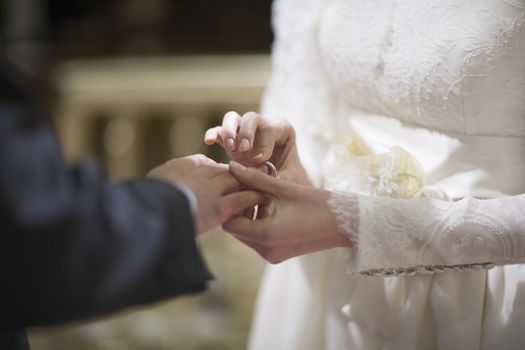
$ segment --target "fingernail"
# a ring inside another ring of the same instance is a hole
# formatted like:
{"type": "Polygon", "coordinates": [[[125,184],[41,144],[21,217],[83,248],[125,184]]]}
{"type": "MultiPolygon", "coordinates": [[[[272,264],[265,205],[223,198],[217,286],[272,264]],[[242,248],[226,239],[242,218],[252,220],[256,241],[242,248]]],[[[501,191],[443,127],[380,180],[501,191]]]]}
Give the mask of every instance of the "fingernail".
{"type": "Polygon", "coordinates": [[[250,147],[250,141],[248,139],[244,138],[241,141],[239,148],[239,149],[241,152],[248,151],[250,147]]]}
{"type": "Polygon", "coordinates": [[[227,149],[230,151],[234,151],[235,149],[235,141],[231,138],[227,138],[226,143],[227,149]]]}

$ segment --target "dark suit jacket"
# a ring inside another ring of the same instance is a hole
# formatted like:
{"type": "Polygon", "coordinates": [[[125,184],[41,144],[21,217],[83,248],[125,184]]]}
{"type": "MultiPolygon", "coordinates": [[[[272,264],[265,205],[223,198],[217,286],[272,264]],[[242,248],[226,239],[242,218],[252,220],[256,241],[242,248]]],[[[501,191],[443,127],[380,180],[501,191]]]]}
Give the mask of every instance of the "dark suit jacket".
{"type": "Polygon", "coordinates": [[[93,163],[69,167],[65,164],[55,137],[40,109],[25,87],[20,73],[2,57],[0,52],[0,349],[26,349],[25,327],[50,325],[102,315],[129,306],[156,301],[185,293],[194,293],[204,289],[210,276],[198,252],[195,242],[192,216],[187,198],[173,186],[159,181],[144,179],[122,183],[109,183],[93,163]]]}

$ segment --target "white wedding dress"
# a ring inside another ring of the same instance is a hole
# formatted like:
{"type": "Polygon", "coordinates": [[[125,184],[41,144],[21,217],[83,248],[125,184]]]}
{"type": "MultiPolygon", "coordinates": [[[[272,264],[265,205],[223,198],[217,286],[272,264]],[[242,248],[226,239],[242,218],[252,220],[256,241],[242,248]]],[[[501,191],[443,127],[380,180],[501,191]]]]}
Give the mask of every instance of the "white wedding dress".
{"type": "Polygon", "coordinates": [[[318,349],[525,349],[525,264],[525,218],[525,41],[525,0],[277,0],[274,4],[275,43],[273,57],[273,77],[264,101],[263,116],[287,119],[296,127],[300,156],[314,184],[335,190],[329,203],[341,227],[354,240],[354,249],[333,249],[296,258],[268,268],[263,279],[250,340],[250,349],[318,349]]]}

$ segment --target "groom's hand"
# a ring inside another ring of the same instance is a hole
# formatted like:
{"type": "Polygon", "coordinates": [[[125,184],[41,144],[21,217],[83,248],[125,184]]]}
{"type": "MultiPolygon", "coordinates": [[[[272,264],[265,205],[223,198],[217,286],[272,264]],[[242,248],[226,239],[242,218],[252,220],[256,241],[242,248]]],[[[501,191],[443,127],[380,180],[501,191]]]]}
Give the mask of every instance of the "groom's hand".
{"type": "Polygon", "coordinates": [[[224,164],[219,164],[203,155],[198,154],[177,159],[173,159],[151,171],[147,176],[160,179],[189,188],[196,197],[197,207],[195,218],[197,232],[201,233],[223,223],[236,215],[242,214],[247,209],[263,201],[264,197],[260,193],[253,191],[241,191],[242,186],[239,181],[228,172],[228,166],[224,164]]]}

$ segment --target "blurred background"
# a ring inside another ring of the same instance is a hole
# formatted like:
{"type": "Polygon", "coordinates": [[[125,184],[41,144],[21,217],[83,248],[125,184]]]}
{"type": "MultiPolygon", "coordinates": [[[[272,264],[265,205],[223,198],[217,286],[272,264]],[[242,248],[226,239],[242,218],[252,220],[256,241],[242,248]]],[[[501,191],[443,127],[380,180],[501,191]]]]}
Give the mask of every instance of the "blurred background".
{"type": "MultiPolygon", "coordinates": [[[[271,0],[229,0],[215,1],[193,0],[2,0],[0,26],[2,46],[9,56],[34,78],[51,113],[69,161],[95,157],[114,180],[145,175],[148,170],[172,157],[203,153],[218,161],[227,161],[221,149],[202,145],[203,133],[209,127],[220,123],[224,113],[230,110],[245,112],[259,109],[259,102],[269,76],[269,55],[272,38],[270,23],[271,0]]],[[[257,255],[218,229],[198,239],[203,254],[216,278],[208,291],[203,294],[125,311],[108,318],[56,328],[30,330],[30,343],[35,350],[86,349],[245,349],[258,283],[264,264],[257,255]]]]}

